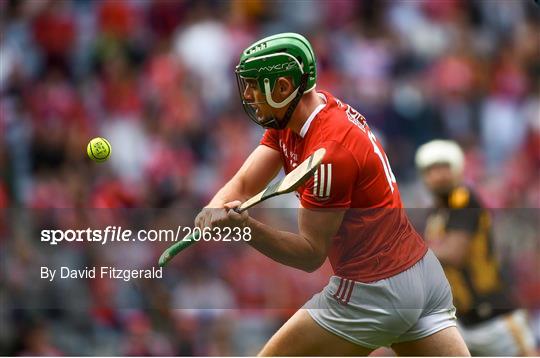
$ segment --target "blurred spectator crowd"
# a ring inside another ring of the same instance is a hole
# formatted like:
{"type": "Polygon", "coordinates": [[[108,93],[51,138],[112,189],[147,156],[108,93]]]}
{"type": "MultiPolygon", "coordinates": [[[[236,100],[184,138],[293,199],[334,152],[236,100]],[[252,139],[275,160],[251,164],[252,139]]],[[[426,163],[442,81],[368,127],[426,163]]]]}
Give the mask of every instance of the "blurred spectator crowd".
{"type": "MultiPolygon", "coordinates": [[[[302,33],[312,42],[317,56],[318,88],[328,90],[363,114],[384,144],[407,208],[425,207],[429,202],[413,164],[414,150],[433,137],[458,140],[466,152],[466,179],[488,207],[513,209],[514,214],[502,219],[498,245],[507,249],[508,276],[522,277],[516,294],[526,306],[540,309],[540,235],[538,223],[519,226],[533,239],[515,243],[514,224],[540,208],[540,8],[531,0],[417,0],[375,1],[233,0],[229,1],[59,0],[0,1],[0,208],[4,214],[0,215],[0,301],[9,304],[32,291],[28,269],[40,254],[28,241],[38,239],[26,215],[13,215],[14,210],[28,209],[27,214],[53,209],[63,212],[87,209],[152,208],[173,222],[180,211],[202,207],[239,166],[263,134],[243,113],[233,71],[242,49],[261,37],[286,30],[302,33]],[[86,144],[94,136],[105,136],[112,144],[112,156],[106,164],[92,163],[86,156],[86,144]]],[[[192,260],[181,261],[173,267],[174,280],[128,293],[146,304],[133,304],[121,309],[104,303],[114,300],[119,291],[84,281],[69,294],[85,296],[85,291],[98,302],[93,309],[10,310],[0,309],[2,354],[149,355],[220,355],[253,354],[301,301],[270,305],[256,301],[278,297],[268,292],[252,292],[247,288],[263,290],[259,277],[266,277],[281,292],[293,292],[307,274],[278,270],[252,249],[241,249],[236,258],[215,248],[209,252],[194,248],[192,260]],[[218,296],[229,303],[209,302],[205,307],[245,309],[213,311],[176,310],[183,302],[218,296]],[[167,305],[169,295],[177,298],[177,304],[167,305]],[[244,282],[257,281],[239,288],[237,276],[244,282]],[[252,303],[267,310],[249,310],[252,303]],[[181,273],[190,270],[190,279],[181,273]]],[[[101,261],[80,247],[66,247],[64,256],[83,266],[101,261]]],[[[131,252],[143,264],[152,265],[163,247],[131,252]]],[[[308,286],[311,293],[321,288],[329,272],[327,266],[308,286]]],[[[85,222],[66,214],[59,226],[85,222]]]]}

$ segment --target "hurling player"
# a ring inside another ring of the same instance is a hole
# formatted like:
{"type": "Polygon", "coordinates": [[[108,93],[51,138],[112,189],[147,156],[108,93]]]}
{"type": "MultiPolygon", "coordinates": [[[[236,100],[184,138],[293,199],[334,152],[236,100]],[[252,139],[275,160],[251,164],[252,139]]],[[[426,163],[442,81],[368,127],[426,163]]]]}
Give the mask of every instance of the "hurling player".
{"type": "Polygon", "coordinates": [[[391,346],[398,355],[428,355],[465,356],[469,353],[457,329],[450,287],[438,260],[411,225],[403,210],[397,184],[384,151],[361,114],[326,91],[316,90],[316,63],[312,46],[303,36],[292,33],[283,33],[265,38],[251,45],[241,54],[236,73],[244,110],[253,121],[267,129],[261,141],[236,174],[216,195],[195,220],[198,227],[250,226],[253,234],[252,246],[265,255],[280,263],[310,272],[319,268],[328,257],[335,273],[321,292],[315,295],[285,323],[263,348],[260,355],[367,355],[380,346],[391,346]],[[299,234],[284,232],[252,219],[247,213],[237,214],[231,209],[263,189],[282,168],[287,173],[320,147],[326,148],[327,153],[320,168],[297,192],[301,206],[298,217],[299,234]]]}
{"type": "Polygon", "coordinates": [[[435,208],[428,217],[425,233],[425,240],[441,262],[452,289],[460,330],[467,345],[473,355],[492,356],[513,356],[534,355],[534,339],[527,324],[526,311],[516,309],[510,299],[508,290],[500,274],[498,264],[493,247],[491,218],[489,212],[483,208],[472,191],[462,183],[464,154],[456,142],[445,140],[434,140],[419,147],[416,156],[416,164],[421,172],[426,185],[435,198],[435,208]]]}

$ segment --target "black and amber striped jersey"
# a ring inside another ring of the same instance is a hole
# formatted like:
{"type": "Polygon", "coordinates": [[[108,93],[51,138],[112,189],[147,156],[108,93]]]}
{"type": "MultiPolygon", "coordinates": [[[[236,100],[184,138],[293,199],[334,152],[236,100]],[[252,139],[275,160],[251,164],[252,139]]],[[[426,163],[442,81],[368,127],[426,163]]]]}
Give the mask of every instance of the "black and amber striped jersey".
{"type": "Polygon", "coordinates": [[[453,230],[465,232],[471,237],[466,257],[462,265],[458,267],[443,263],[443,268],[451,286],[458,317],[463,325],[470,326],[508,312],[514,309],[506,286],[500,272],[499,265],[494,249],[491,216],[488,210],[484,209],[471,190],[463,186],[457,186],[448,196],[444,198],[428,217],[426,228],[426,237],[438,237],[444,240],[447,233],[453,230]]]}

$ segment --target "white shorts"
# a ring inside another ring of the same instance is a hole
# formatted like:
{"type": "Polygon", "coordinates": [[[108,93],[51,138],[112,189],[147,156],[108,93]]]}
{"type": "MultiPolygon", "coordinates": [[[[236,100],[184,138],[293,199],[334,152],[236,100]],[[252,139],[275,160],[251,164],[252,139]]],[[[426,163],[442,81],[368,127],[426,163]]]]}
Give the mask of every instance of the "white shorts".
{"type": "Polygon", "coordinates": [[[409,269],[389,278],[369,283],[361,283],[332,276],[328,285],[319,293],[313,296],[304,306],[315,321],[324,328],[345,339],[362,346],[372,349],[401,342],[412,341],[431,335],[450,326],[456,326],[455,308],[452,303],[451,289],[441,266],[434,254],[429,250],[424,257],[409,269]]]}
{"type": "Polygon", "coordinates": [[[516,356],[535,355],[535,342],[533,334],[528,324],[526,311],[522,310],[517,310],[481,323],[472,327],[465,327],[458,324],[458,327],[472,355],[482,356],[516,356]]]}

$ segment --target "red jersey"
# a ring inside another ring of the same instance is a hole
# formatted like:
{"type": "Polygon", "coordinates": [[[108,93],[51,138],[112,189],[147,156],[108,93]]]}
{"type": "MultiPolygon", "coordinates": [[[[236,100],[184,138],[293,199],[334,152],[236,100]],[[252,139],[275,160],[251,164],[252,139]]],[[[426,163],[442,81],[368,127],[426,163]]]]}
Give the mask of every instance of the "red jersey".
{"type": "Polygon", "coordinates": [[[371,131],[362,115],[327,92],[317,92],[327,102],[318,106],[306,121],[299,135],[288,129],[281,130],[267,129],[260,143],[280,152],[284,165],[284,169],[287,174],[316,150],[322,147],[326,149],[326,154],[320,167],[310,179],[296,191],[303,208],[348,208],[342,223],[332,242],[329,252],[329,259],[334,271],[337,276],[361,282],[371,282],[390,277],[408,269],[423,257],[427,250],[425,243],[410,223],[404,211],[396,182],[384,150],[371,131]]]}

